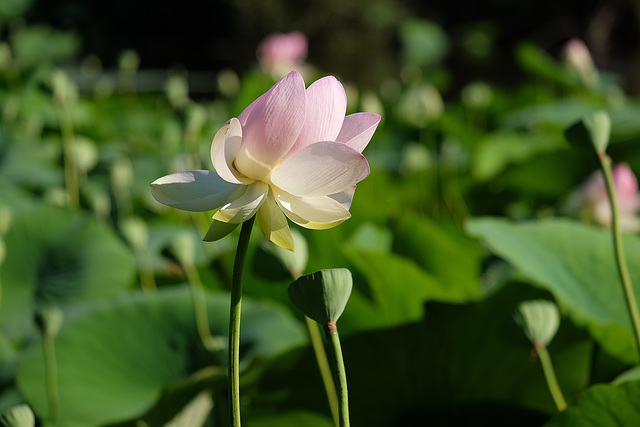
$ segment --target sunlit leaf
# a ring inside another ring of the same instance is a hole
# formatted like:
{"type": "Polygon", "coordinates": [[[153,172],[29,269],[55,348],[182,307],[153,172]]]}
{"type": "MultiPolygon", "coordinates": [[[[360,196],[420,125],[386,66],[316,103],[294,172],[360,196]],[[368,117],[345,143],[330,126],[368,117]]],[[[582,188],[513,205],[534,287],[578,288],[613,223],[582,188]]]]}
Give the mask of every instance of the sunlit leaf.
{"type": "Polygon", "coordinates": [[[134,260],[131,253],[113,231],[86,214],[41,205],[37,205],[16,215],[8,232],[4,238],[8,250],[6,258],[0,269],[3,291],[3,296],[0,308],[0,328],[11,338],[22,337],[33,329],[34,310],[49,305],[64,307],[70,303],[113,295],[132,285],[134,277],[134,260]]]}
{"type": "MultiPolygon", "coordinates": [[[[212,356],[206,353],[199,340],[195,323],[192,298],[186,286],[160,291],[154,294],[125,294],[115,299],[80,308],[68,316],[55,341],[55,348],[58,372],[59,410],[60,424],[100,425],[143,415],[159,398],[164,386],[172,382],[184,381],[198,370],[210,365],[221,367],[218,376],[225,373],[229,294],[208,294],[207,301],[212,335],[221,341],[221,350],[212,356]]],[[[243,333],[241,337],[241,365],[246,369],[252,361],[272,357],[288,349],[304,344],[307,338],[298,322],[275,304],[244,302],[243,307],[243,333]]],[[[22,393],[39,416],[47,414],[47,399],[43,382],[45,377],[41,342],[36,341],[21,359],[17,373],[17,383],[22,393]]]]}
{"type": "Polygon", "coordinates": [[[472,164],[472,172],[475,178],[482,182],[492,178],[511,164],[520,164],[540,153],[552,152],[567,145],[560,136],[548,135],[523,134],[512,132],[500,132],[486,135],[478,142],[472,164]]]}
{"type": "MultiPolygon", "coordinates": [[[[540,364],[531,357],[531,344],[516,328],[511,319],[512,312],[522,301],[540,298],[543,292],[523,285],[511,285],[494,293],[482,302],[463,305],[430,302],[425,305],[425,315],[420,321],[399,326],[351,334],[341,340],[349,384],[350,413],[352,424],[379,427],[394,425],[412,425],[419,419],[421,424],[440,425],[540,426],[556,409],[546,385],[540,364]]],[[[260,385],[254,405],[265,405],[278,411],[302,410],[329,413],[312,350],[291,352],[275,360],[260,385]]],[[[549,348],[562,390],[569,400],[585,387],[589,378],[592,345],[587,335],[568,322],[564,321],[549,348]]]]}
{"type": "Polygon", "coordinates": [[[578,396],[576,400],[570,404],[567,409],[553,418],[545,427],[587,426],[610,427],[623,427],[640,425],[640,408],[637,404],[640,400],[640,380],[626,382],[618,385],[611,385],[599,384],[591,387],[578,396]]]}
{"type": "Polygon", "coordinates": [[[400,219],[394,228],[394,251],[403,256],[413,260],[425,270],[444,283],[451,299],[446,298],[437,300],[459,302],[473,300],[480,297],[480,274],[481,251],[480,247],[452,224],[443,223],[439,224],[427,218],[407,214],[400,219]]]}
{"type": "MultiPolygon", "coordinates": [[[[495,253],[509,261],[526,275],[535,284],[549,290],[555,297],[562,308],[566,310],[576,323],[586,326],[594,337],[611,354],[631,364],[638,359],[634,347],[632,327],[614,259],[613,244],[610,232],[569,220],[553,219],[518,224],[499,218],[471,219],[467,224],[468,232],[483,239],[495,253]]],[[[640,294],[640,258],[628,256],[629,267],[636,294],[640,294]]],[[[628,254],[638,253],[640,249],[640,238],[625,235],[624,244],[628,254]]]]}

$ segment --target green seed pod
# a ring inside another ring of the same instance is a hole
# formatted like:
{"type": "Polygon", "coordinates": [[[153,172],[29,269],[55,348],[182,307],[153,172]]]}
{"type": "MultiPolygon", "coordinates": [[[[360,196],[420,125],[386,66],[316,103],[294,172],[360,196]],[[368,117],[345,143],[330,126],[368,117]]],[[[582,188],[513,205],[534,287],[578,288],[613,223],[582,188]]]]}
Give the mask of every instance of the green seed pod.
{"type": "Polygon", "coordinates": [[[48,307],[43,307],[38,310],[35,315],[35,322],[42,334],[52,337],[56,337],[63,323],[63,312],[58,307],[50,306],[48,307]]]}
{"type": "Polygon", "coordinates": [[[35,418],[33,413],[29,406],[25,404],[21,404],[10,408],[0,415],[0,426],[9,427],[31,427],[35,426],[35,418]]]}
{"type": "Polygon", "coordinates": [[[323,325],[337,321],[343,312],[349,298],[352,288],[352,274],[347,268],[323,270],[301,277],[291,284],[288,289],[288,295],[293,304],[307,316],[323,325]]]}
{"type": "Polygon", "coordinates": [[[522,329],[531,342],[535,345],[537,344],[546,347],[551,341],[559,328],[560,318],[557,306],[553,302],[545,300],[534,300],[521,303],[514,314],[514,319],[522,329]]]}

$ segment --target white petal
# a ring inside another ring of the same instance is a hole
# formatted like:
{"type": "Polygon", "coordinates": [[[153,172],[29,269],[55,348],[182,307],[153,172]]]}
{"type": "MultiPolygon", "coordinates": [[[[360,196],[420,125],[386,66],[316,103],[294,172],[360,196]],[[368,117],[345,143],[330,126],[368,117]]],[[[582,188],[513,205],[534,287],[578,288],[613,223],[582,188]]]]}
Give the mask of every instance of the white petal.
{"type": "Polygon", "coordinates": [[[232,118],[219,129],[212,142],[211,149],[211,156],[212,162],[217,173],[225,180],[231,183],[238,184],[247,184],[253,181],[247,179],[237,172],[233,166],[233,162],[242,142],[242,128],[238,119],[232,118]]]}
{"type": "Polygon", "coordinates": [[[341,192],[348,189],[369,175],[369,166],[363,155],[343,143],[326,141],[315,143],[304,148],[285,160],[283,164],[273,172],[270,179],[273,184],[292,194],[299,196],[322,196],[341,192]]]}
{"type": "Polygon", "coordinates": [[[204,241],[209,242],[215,241],[220,239],[226,236],[232,232],[239,224],[234,224],[218,221],[214,219],[207,232],[203,239],[204,241]]]}
{"type": "Polygon", "coordinates": [[[296,143],[289,153],[291,154],[311,144],[321,141],[335,141],[342,127],[345,116],[347,101],[346,95],[342,84],[332,76],[316,80],[306,91],[306,105],[305,122],[296,143]]]}
{"type": "Polygon", "coordinates": [[[267,199],[260,208],[257,213],[257,219],[265,237],[269,241],[285,249],[292,251],[294,250],[294,244],[293,240],[286,217],[274,199],[273,193],[270,190],[267,199]]]}
{"type": "Polygon", "coordinates": [[[265,184],[261,182],[256,182],[246,187],[246,191],[243,195],[224,206],[215,214],[213,218],[218,221],[236,224],[244,222],[250,218],[255,214],[266,198],[269,187],[265,184]]]}
{"type": "Polygon", "coordinates": [[[346,116],[339,134],[336,141],[345,143],[357,151],[362,152],[367,146],[381,119],[379,115],[371,113],[357,113],[346,116]]]}
{"type": "Polygon", "coordinates": [[[151,193],[157,201],[163,204],[184,210],[197,212],[215,209],[239,196],[244,190],[243,186],[232,184],[224,180],[214,172],[203,170],[196,170],[171,174],[160,178],[151,183],[151,193]]]}
{"type": "Polygon", "coordinates": [[[356,186],[354,186],[342,192],[338,193],[332,194],[328,196],[342,204],[348,211],[351,206],[355,192],[356,186]]]}
{"type": "Polygon", "coordinates": [[[307,228],[318,229],[330,228],[339,224],[351,216],[348,210],[337,201],[327,196],[313,197],[298,197],[287,193],[278,189],[274,189],[275,196],[279,206],[287,216],[295,223],[307,228]]]}

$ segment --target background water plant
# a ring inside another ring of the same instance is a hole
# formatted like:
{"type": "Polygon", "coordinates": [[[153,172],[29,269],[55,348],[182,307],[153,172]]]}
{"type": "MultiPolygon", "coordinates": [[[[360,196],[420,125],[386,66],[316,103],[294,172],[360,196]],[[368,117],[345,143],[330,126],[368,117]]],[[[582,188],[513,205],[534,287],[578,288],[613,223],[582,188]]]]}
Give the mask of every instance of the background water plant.
{"type": "MultiPolygon", "coordinates": [[[[56,24],[61,13],[44,4],[17,0],[0,5],[0,413],[26,403],[40,423],[52,421],[52,401],[58,425],[179,425],[193,412],[207,426],[228,426],[226,379],[229,292],[239,228],[217,242],[202,243],[214,212],[183,212],[155,203],[147,184],[176,171],[209,169],[211,139],[219,127],[276,83],[273,76],[259,68],[255,50],[264,36],[298,30],[308,38],[305,81],[337,74],[347,93],[347,114],[368,110],[383,118],[365,153],[372,173],[359,185],[350,209],[352,219],[333,229],[317,231],[290,226],[304,238],[308,261],[280,261],[264,247],[264,237],[254,232],[248,244],[240,367],[243,421],[252,426],[329,426],[333,420],[304,318],[288,299],[287,288],[294,277],[329,268],[348,268],[353,274],[353,291],[340,320],[341,345],[349,383],[349,414],[353,425],[576,425],[589,415],[605,426],[637,424],[640,376],[634,333],[617,272],[610,229],[583,221],[579,210],[571,210],[572,196],[600,165],[596,155],[568,144],[563,132],[586,115],[604,109],[612,121],[608,156],[636,175],[640,172],[640,109],[636,81],[626,60],[634,50],[633,37],[622,43],[620,33],[637,31],[639,21],[622,6],[585,4],[570,14],[559,4],[555,13],[576,26],[532,35],[505,25],[498,14],[480,21],[458,11],[455,23],[447,6],[437,15],[433,8],[389,1],[322,8],[280,9],[251,1],[220,3],[218,12],[239,18],[216,26],[214,52],[229,52],[230,59],[218,58],[206,72],[202,63],[175,67],[134,43],[92,55],[96,34],[46,25],[45,16],[56,24]],[[559,330],[545,346],[568,409],[559,412],[532,344],[512,317],[518,306],[542,300],[556,304],[559,330]],[[209,333],[206,348],[196,323],[190,285],[202,283],[209,333]],[[43,337],[55,354],[57,401],[47,391],[43,337]],[[619,26],[595,35],[583,29],[600,21],[603,9],[620,18],[619,26]],[[59,312],[60,327],[45,337],[35,320],[59,312]],[[616,401],[615,419],[609,406],[597,403],[616,401]]],[[[621,232],[634,293],[640,292],[639,239],[632,229],[621,232]]],[[[70,21],[80,15],[92,22],[97,18],[84,7],[65,8],[70,21]]],[[[551,10],[530,11],[531,22],[551,10]]],[[[205,6],[191,27],[212,12],[205,6]]],[[[132,35],[124,25],[114,40],[132,35]]],[[[172,32],[184,51],[184,33],[172,32]]]]}

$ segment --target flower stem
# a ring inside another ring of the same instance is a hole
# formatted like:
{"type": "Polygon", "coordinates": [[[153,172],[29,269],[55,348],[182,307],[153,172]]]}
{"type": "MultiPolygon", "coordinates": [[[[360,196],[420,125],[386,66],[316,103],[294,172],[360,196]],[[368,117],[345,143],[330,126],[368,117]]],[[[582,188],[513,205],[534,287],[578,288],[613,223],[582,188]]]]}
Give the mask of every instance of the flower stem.
{"type": "Polygon", "coordinates": [[[611,159],[603,152],[598,152],[598,155],[608,191],[611,208],[612,230],[614,246],[618,269],[635,335],[639,361],[640,359],[640,314],[638,311],[638,307],[627,267],[623,244],[616,196],[611,167],[611,159]]]}
{"type": "Polygon", "coordinates": [[[45,368],[45,379],[48,404],[48,424],[55,426],[58,421],[58,400],[59,402],[57,384],[57,364],[56,360],[54,339],[53,335],[47,332],[44,332],[43,337],[43,349],[45,368]]]}
{"type": "Polygon", "coordinates": [[[339,398],[339,427],[350,427],[349,417],[348,396],[346,373],[343,359],[339,336],[335,322],[332,322],[324,326],[324,327],[333,359],[334,374],[338,380],[338,385],[337,389],[339,398]]]}
{"type": "Polygon", "coordinates": [[[316,322],[304,315],[317,363],[322,378],[333,419],[336,426],[339,426],[339,403],[335,383],[332,376],[331,370],[318,327],[316,322]]]}
{"type": "Polygon", "coordinates": [[[536,345],[536,351],[539,357],[543,370],[546,382],[553,399],[559,411],[566,410],[567,404],[558,383],[548,350],[544,345],[536,345]]]}
{"type": "Polygon", "coordinates": [[[240,333],[241,304],[242,300],[242,284],[243,268],[249,243],[251,231],[255,220],[255,216],[253,216],[242,225],[235,258],[232,281],[230,313],[229,332],[229,358],[228,369],[230,382],[229,387],[231,419],[231,427],[241,427],[240,410],[239,373],[239,355],[240,333]]]}
{"type": "Polygon", "coordinates": [[[194,306],[194,311],[197,329],[203,346],[210,352],[216,351],[215,341],[210,332],[205,293],[203,287],[200,277],[195,266],[190,265],[188,266],[184,266],[189,284],[194,306]]]}
{"type": "Polygon", "coordinates": [[[79,207],[79,193],[78,174],[74,149],[74,131],[72,121],[67,106],[62,103],[58,108],[58,112],[61,131],[63,157],[64,161],[64,172],[68,203],[71,208],[75,209],[79,207]]]}

